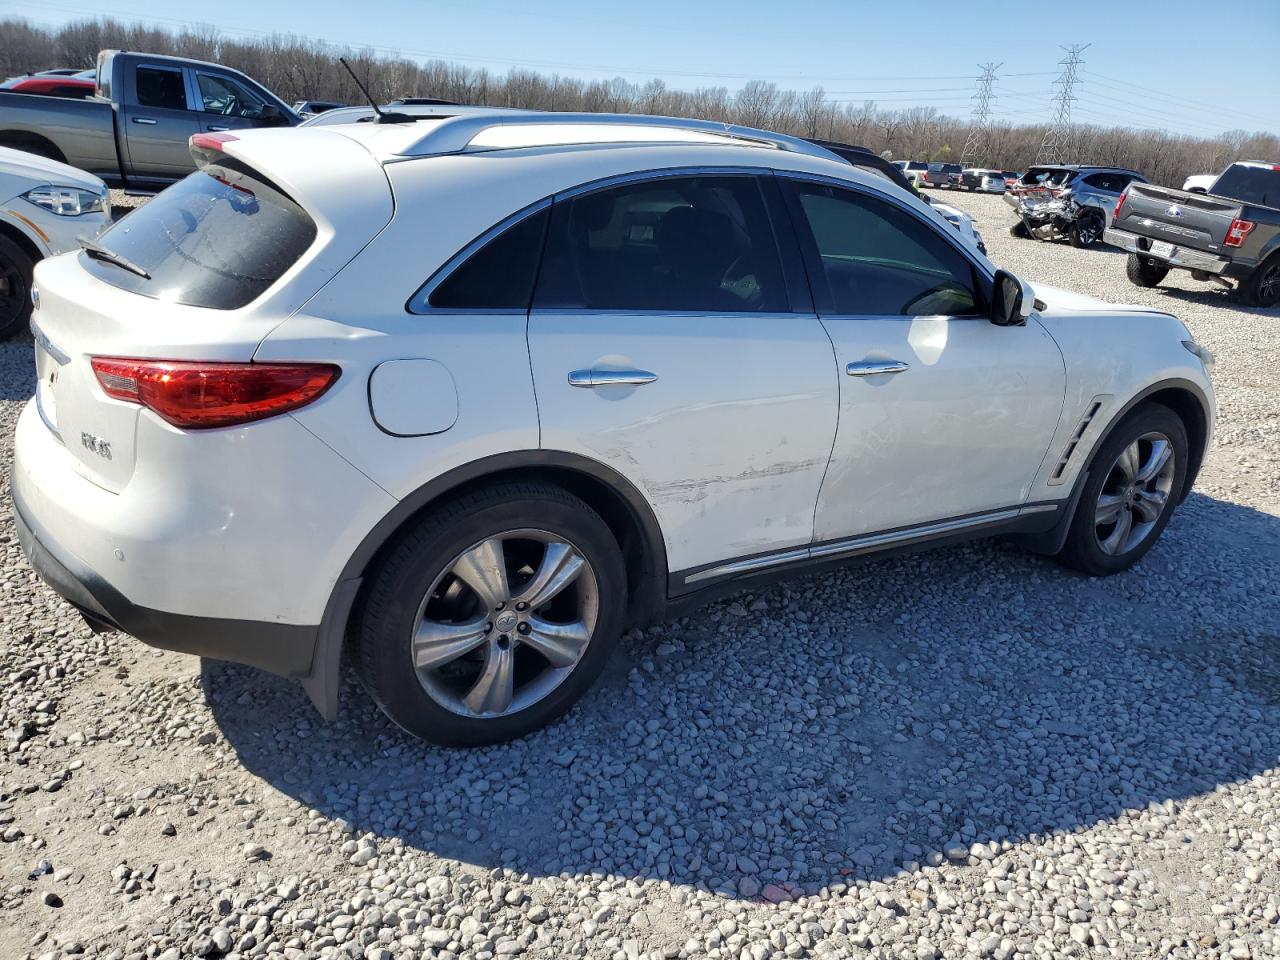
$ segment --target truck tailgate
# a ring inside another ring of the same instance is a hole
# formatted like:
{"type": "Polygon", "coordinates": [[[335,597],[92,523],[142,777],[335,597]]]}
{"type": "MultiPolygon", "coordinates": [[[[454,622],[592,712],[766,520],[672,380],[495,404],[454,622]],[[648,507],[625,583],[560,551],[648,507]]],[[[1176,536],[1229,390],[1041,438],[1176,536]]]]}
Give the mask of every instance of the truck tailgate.
{"type": "Polygon", "coordinates": [[[1216,252],[1221,249],[1232,221],[1240,217],[1242,205],[1238,201],[1202,194],[1196,194],[1148,184],[1132,183],[1129,187],[1119,215],[1112,226],[1151,238],[1170,241],[1184,247],[1216,252]]]}

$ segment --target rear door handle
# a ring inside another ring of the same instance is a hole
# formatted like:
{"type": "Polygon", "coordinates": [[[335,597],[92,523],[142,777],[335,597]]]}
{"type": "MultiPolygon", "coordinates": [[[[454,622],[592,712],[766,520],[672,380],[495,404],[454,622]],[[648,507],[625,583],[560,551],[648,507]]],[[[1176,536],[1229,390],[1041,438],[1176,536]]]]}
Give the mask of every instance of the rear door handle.
{"type": "Polygon", "coordinates": [[[133,117],[131,122],[138,124],[151,125],[155,125],[159,122],[153,118],[137,117],[133,117]]]}
{"type": "Polygon", "coordinates": [[[903,372],[910,368],[908,363],[894,360],[874,361],[869,360],[849,363],[845,369],[848,376],[863,377],[884,374],[895,374],[903,372]]]}
{"type": "Polygon", "coordinates": [[[643,370],[589,370],[572,370],[568,375],[568,384],[575,387],[591,388],[615,385],[642,385],[654,382],[658,379],[656,374],[643,370]]]}
{"type": "Polygon", "coordinates": [[[210,132],[221,132],[228,131],[230,128],[224,125],[211,125],[206,129],[210,132]]]}

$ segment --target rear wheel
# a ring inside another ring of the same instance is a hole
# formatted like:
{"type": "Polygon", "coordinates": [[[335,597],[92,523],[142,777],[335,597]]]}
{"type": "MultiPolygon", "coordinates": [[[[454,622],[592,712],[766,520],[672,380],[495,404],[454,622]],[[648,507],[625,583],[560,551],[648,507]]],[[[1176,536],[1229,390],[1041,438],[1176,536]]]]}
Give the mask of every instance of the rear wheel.
{"type": "Polygon", "coordinates": [[[1241,281],[1237,291],[1239,299],[1246,305],[1256,307],[1270,307],[1280,303],[1280,255],[1272,255],[1254,270],[1250,276],[1241,281]]]}
{"type": "Polygon", "coordinates": [[[1137,286],[1149,288],[1157,286],[1169,274],[1169,267],[1160,261],[1147,258],[1131,252],[1128,256],[1126,264],[1126,273],[1130,281],[1137,286]]]}
{"type": "Polygon", "coordinates": [[[462,498],[425,517],[399,541],[372,580],[358,638],[358,661],[363,680],[384,712],[409,733],[440,745],[473,746],[513,739],[543,726],[567,711],[597,677],[618,637],[626,606],[626,580],[620,550],[609,528],[585,502],[553,486],[538,484],[503,484],[462,498]]]}
{"type": "Polygon", "coordinates": [[[24,249],[8,237],[0,236],[0,339],[11,337],[23,329],[28,323],[32,309],[31,291],[34,261],[24,249]]]}
{"type": "Polygon", "coordinates": [[[1009,232],[1012,237],[1020,239],[1026,239],[1030,238],[1030,233],[1024,221],[1020,220],[1011,226],[1009,232]]]}
{"type": "Polygon", "coordinates": [[[1105,221],[1101,213],[1094,211],[1084,211],[1071,225],[1068,232],[1068,240],[1073,247],[1080,248],[1091,247],[1102,239],[1105,228],[1105,221]]]}
{"type": "Polygon", "coordinates": [[[1094,455],[1059,562],[1093,576],[1104,576],[1127,570],[1151,548],[1169,521],[1186,475],[1189,448],[1186,431],[1181,419],[1170,409],[1154,403],[1140,406],[1115,427],[1094,455]]]}

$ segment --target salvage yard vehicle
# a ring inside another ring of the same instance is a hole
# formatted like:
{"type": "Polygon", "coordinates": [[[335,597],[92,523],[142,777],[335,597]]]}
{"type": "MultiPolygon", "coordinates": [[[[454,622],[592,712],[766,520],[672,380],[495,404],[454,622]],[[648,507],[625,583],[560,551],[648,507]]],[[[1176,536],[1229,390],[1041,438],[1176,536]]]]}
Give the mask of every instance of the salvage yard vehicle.
{"type": "Polygon", "coordinates": [[[19,151],[0,147],[0,340],[25,330],[33,306],[31,295],[34,265],[42,258],[78,249],[77,236],[92,238],[111,222],[108,186],[99,179],[67,165],[19,151]]]}
{"type": "Polygon", "coordinates": [[[294,126],[300,119],[276,96],[248,76],[224,66],[183,58],[107,50],[98,55],[96,97],[76,100],[0,92],[0,145],[61,161],[91,173],[112,185],[143,191],[159,189],[195,170],[187,144],[192,135],[262,126],[294,126]]]}
{"type": "Polygon", "coordinates": [[[299,679],[326,717],[336,714],[338,670],[345,647],[377,704],[407,732],[438,743],[472,745],[518,737],[565,713],[598,676],[624,624],[661,617],[759,578],[807,571],[867,555],[1002,533],[1093,576],[1127,570],[1150,549],[1193,484],[1215,421],[1207,354],[1173,315],[1029,285],[978,255],[930,205],[806,140],[721,123],[640,116],[479,111],[447,118],[197,135],[191,144],[201,169],[139,209],[84,251],[37,267],[36,394],[18,418],[11,483],[19,539],[35,570],[94,623],[169,649],[239,661],[299,679]]]}
{"type": "Polygon", "coordinates": [[[1116,203],[1114,223],[1106,232],[1107,242],[1129,252],[1126,270],[1130,282],[1143,287],[1157,287],[1171,269],[1188,270],[1195,279],[1231,288],[1233,279],[1239,299],[1248,306],[1270,307],[1280,303],[1280,164],[1243,160],[1229,165],[1204,194],[1134,182],[1116,203]]]}
{"type": "Polygon", "coordinates": [[[959,164],[947,163],[929,163],[927,167],[919,176],[919,186],[937,189],[950,189],[959,185],[959,179],[962,173],[962,168],[959,164]]]}
{"type": "Polygon", "coordinates": [[[60,69],[10,78],[0,85],[0,91],[17,92],[80,99],[93,95],[95,88],[93,76],[94,71],[69,71],[60,69]]]}
{"type": "Polygon", "coordinates": [[[998,170],[969,168],[964,170],[961,176],[959,185],[962,189],[974,192],[996,193],[1001,194],[1005,192],[1006,187],[1004,174],[998,170]]]}
{"type": "Polygon", "coordinates": [[[1088,247],[1101,240],[1113,214],[1116,201],[1129,183],[1147,183],[1142,175],[1130,169],[1074,165],[1032,167],[1015,186],[1004,194],[1006,202],[1013,206],[1020,219],[1009,230],[1013,237],[1046,240],[1067,239],[1074,247],[1088,247]]]}

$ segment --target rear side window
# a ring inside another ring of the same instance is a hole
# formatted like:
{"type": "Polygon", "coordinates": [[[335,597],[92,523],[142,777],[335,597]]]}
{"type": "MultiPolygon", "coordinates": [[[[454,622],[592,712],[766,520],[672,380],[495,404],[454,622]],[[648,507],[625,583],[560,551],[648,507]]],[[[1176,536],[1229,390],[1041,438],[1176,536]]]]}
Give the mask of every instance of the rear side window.
{"type": "Polygon", "coordinates": [[[544,208],[525,217],[489,241],[454,270],[430,293],[428,304],[434,308],[484,310],[505,309],[525,309],[529,307],[540,260],[550,208],[544,208]]]}
{"type": "Polygon", "coordinates": [[[777,248],[758,183],[751,176],[701,176],[668,178],[626,184],[555,203],[536,294],[536,306],[549,308],[724,313],[785,312],[789,307],[777,248]]]}
{"type": "Polygon", "coordinates": [[[830,289],[833,313],[858,316],[881,316],[970,315],[981,312],[972,264],[931,227],[886,201],[821,184],[799,183],[796,188],[830,289]]]}
{"type": "Polygon", "coordinates": [[[149,107],[185,110],[187,106],[185,86],[182,71],[148,66],[138,66],[136,70],[136,83],[138,105],[149,107]]]}
{"type": "Polygon", "coordinates": [[[232,158],[228,158],[208,166],[168,188],[103,233],[97,243],[149,274],[148,278],[109,262],[80,255],[85,268],[109,284],[150,297],[187,305],[223,309],[242,308],[263,293],[295,263],[316,238],[316,224],[302,208],[278,188],[232,158]]]}

